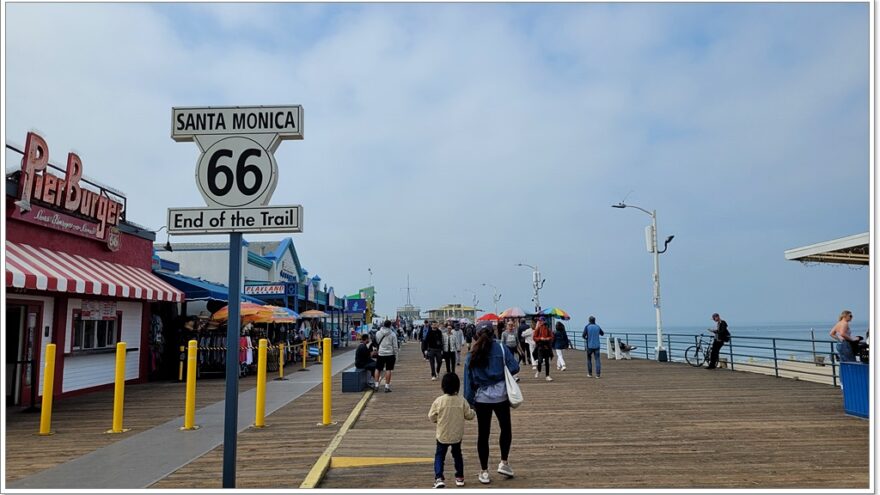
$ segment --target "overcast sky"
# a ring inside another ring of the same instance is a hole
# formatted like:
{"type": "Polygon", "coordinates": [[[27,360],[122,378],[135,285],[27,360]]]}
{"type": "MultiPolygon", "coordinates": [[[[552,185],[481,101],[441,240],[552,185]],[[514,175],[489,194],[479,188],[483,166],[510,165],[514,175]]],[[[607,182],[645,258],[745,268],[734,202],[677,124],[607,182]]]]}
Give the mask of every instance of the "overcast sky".
{"type": "Polygon", "coordinates": [[[406,276],[410,274],[413,302],[425,309],[453,302],[470,304],[476,291],[481,308],[492,310],[492,283],[502,290],[501,306],[531,307],[531,272],[515,263],[537,264],[546,280],[540,302],[568,310],[578,326],[592,313],[608,326],[654,324],[651,296],[652,257],[645,249],[644,228],[651,219],[637,210],[609,208],[620,200],[658,212],[659,237],[676,236],[661,260],[663,319],[668,325],[710,325],[709,314],[718,311],[730,322],[835,321],[841,309],[851,309],[861,321],[869,316],[869,270],[835,266],[806,266],[785,260],[782,251],[869,230],[869,4],[293,4],[8,4],[5,13],[5,140],[21,145],[28,130],[39,130],[48,141],[52,163],[64,163],[68,150],[79,152],[87,175],[127,193],[129,220],[154,228],[164,225],[167,207],[203,206],[193,176],[199,153],[195,144],[170,140],[172,106],[303,105],[305,140],[283,142],[276,155],[281,175],[272,202],[304,206],[304,232],[293,237],[303,265],[343,295],[367,285],[371,266],[379,313],[391,313],[405,301],[406,276]]]}

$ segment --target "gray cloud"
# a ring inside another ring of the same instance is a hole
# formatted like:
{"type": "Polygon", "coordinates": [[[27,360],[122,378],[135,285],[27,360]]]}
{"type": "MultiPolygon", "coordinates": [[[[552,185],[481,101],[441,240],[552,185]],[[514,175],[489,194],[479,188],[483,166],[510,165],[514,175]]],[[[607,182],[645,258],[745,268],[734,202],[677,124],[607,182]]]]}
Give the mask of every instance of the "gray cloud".
{"type": "Polygon", "coordinates": [[[782,250],[868,229],[868,7],[863,5],[602,5],[271,5],[11,4],[7,6],[6,138],[20,143],[30,127],[44,131],[57,162],[72,148],[81,152],[88,174],[129,194],[129,219],[151,226],[163,225],[166,207],[201,204],[192,176],[198,154],[195,145],[174,143],[168,136],[171,106],[300,103],[306,110],[306,140],[283,144],[277,153],[281,177],[273,202],[304,204],[306,231],[294,239],[305,266],[346,294],[367,283],[369,265],[380,293],[379,311],[391,313],[402,301],[407,272],[412,276],[416,301],[424,307],[472,300],[466,289],[477,290],[484,309],[492,300],[484,281],[502,287],[506,305],[530,306],[530,273],[514,263],[538,264],[548,279],[541,301],[567,309],[578,321],[593,312],[612,324],[651,324],[650,256],[645,252],[642,229],[649,219],[636,211],[607,208],[632,190],[631,203],[658,209],[661,236],[674,232],[676,240],[662,259],[664,314],[668,324],[700,323],[714,310],[740,321],[832,320],[843,306],[868,314],[868,272],[836,267],[807,268],[784,260],[782,250]]]}

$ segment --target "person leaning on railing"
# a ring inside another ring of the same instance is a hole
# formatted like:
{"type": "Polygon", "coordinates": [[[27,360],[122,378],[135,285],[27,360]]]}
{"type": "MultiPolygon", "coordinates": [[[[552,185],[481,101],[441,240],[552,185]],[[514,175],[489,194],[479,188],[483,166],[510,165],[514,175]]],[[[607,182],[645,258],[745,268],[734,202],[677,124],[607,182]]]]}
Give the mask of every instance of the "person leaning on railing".
{"type": "Polygon", "coordinates": [[[712,316],[713,321],[715,321],[717,325],[716,330],[709,329],[714,335],[714,339],[711,350],[709,363],[707,369],[716,369],[719,359],[719,353],[724,344],[730,340],[730,333],[726,321],[721,319],[718,313],[714,313],[712,316]]]}
{"type": "Polygon", "coordinates": [[[848,310],[844,310],[840,315],[838,321],[831,330],[829,334],[831,338],[838,342],[837,347],[840,362],[850,362],[855,361],[855,354],[853,349],[862,339],[858,336],[853,338],[850,331],[849,323],[853,317],[852,312],[848,310]]]}

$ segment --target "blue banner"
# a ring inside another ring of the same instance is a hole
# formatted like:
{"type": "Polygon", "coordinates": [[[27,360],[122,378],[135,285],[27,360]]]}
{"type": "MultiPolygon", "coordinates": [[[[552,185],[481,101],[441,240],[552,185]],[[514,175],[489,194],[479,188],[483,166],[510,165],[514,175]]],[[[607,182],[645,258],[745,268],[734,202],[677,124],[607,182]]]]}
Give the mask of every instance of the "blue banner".
{"type": "Polygon", "coordinates": [[[346,302],[346,306],[345,310],[348,312],[365,312],[367,307],[366,303],[366,299],[347,299],[346,302]]]}

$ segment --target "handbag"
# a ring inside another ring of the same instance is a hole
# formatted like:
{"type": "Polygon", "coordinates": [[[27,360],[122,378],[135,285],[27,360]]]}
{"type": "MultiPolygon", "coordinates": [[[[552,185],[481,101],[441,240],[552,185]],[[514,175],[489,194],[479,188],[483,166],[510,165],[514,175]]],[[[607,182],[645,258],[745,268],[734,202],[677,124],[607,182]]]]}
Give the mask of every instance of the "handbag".
{"type": "Polygon", "coordinates": [[[510,371],[506,365],[506,358],[504,346],[499,341],[499,345],[502,349],[503,365],[505,376],[505,382],[508,399],[510,403],[510,407],[515,409],[521,405],[523,401],[523,398],[521,390],[510,371]]]}

